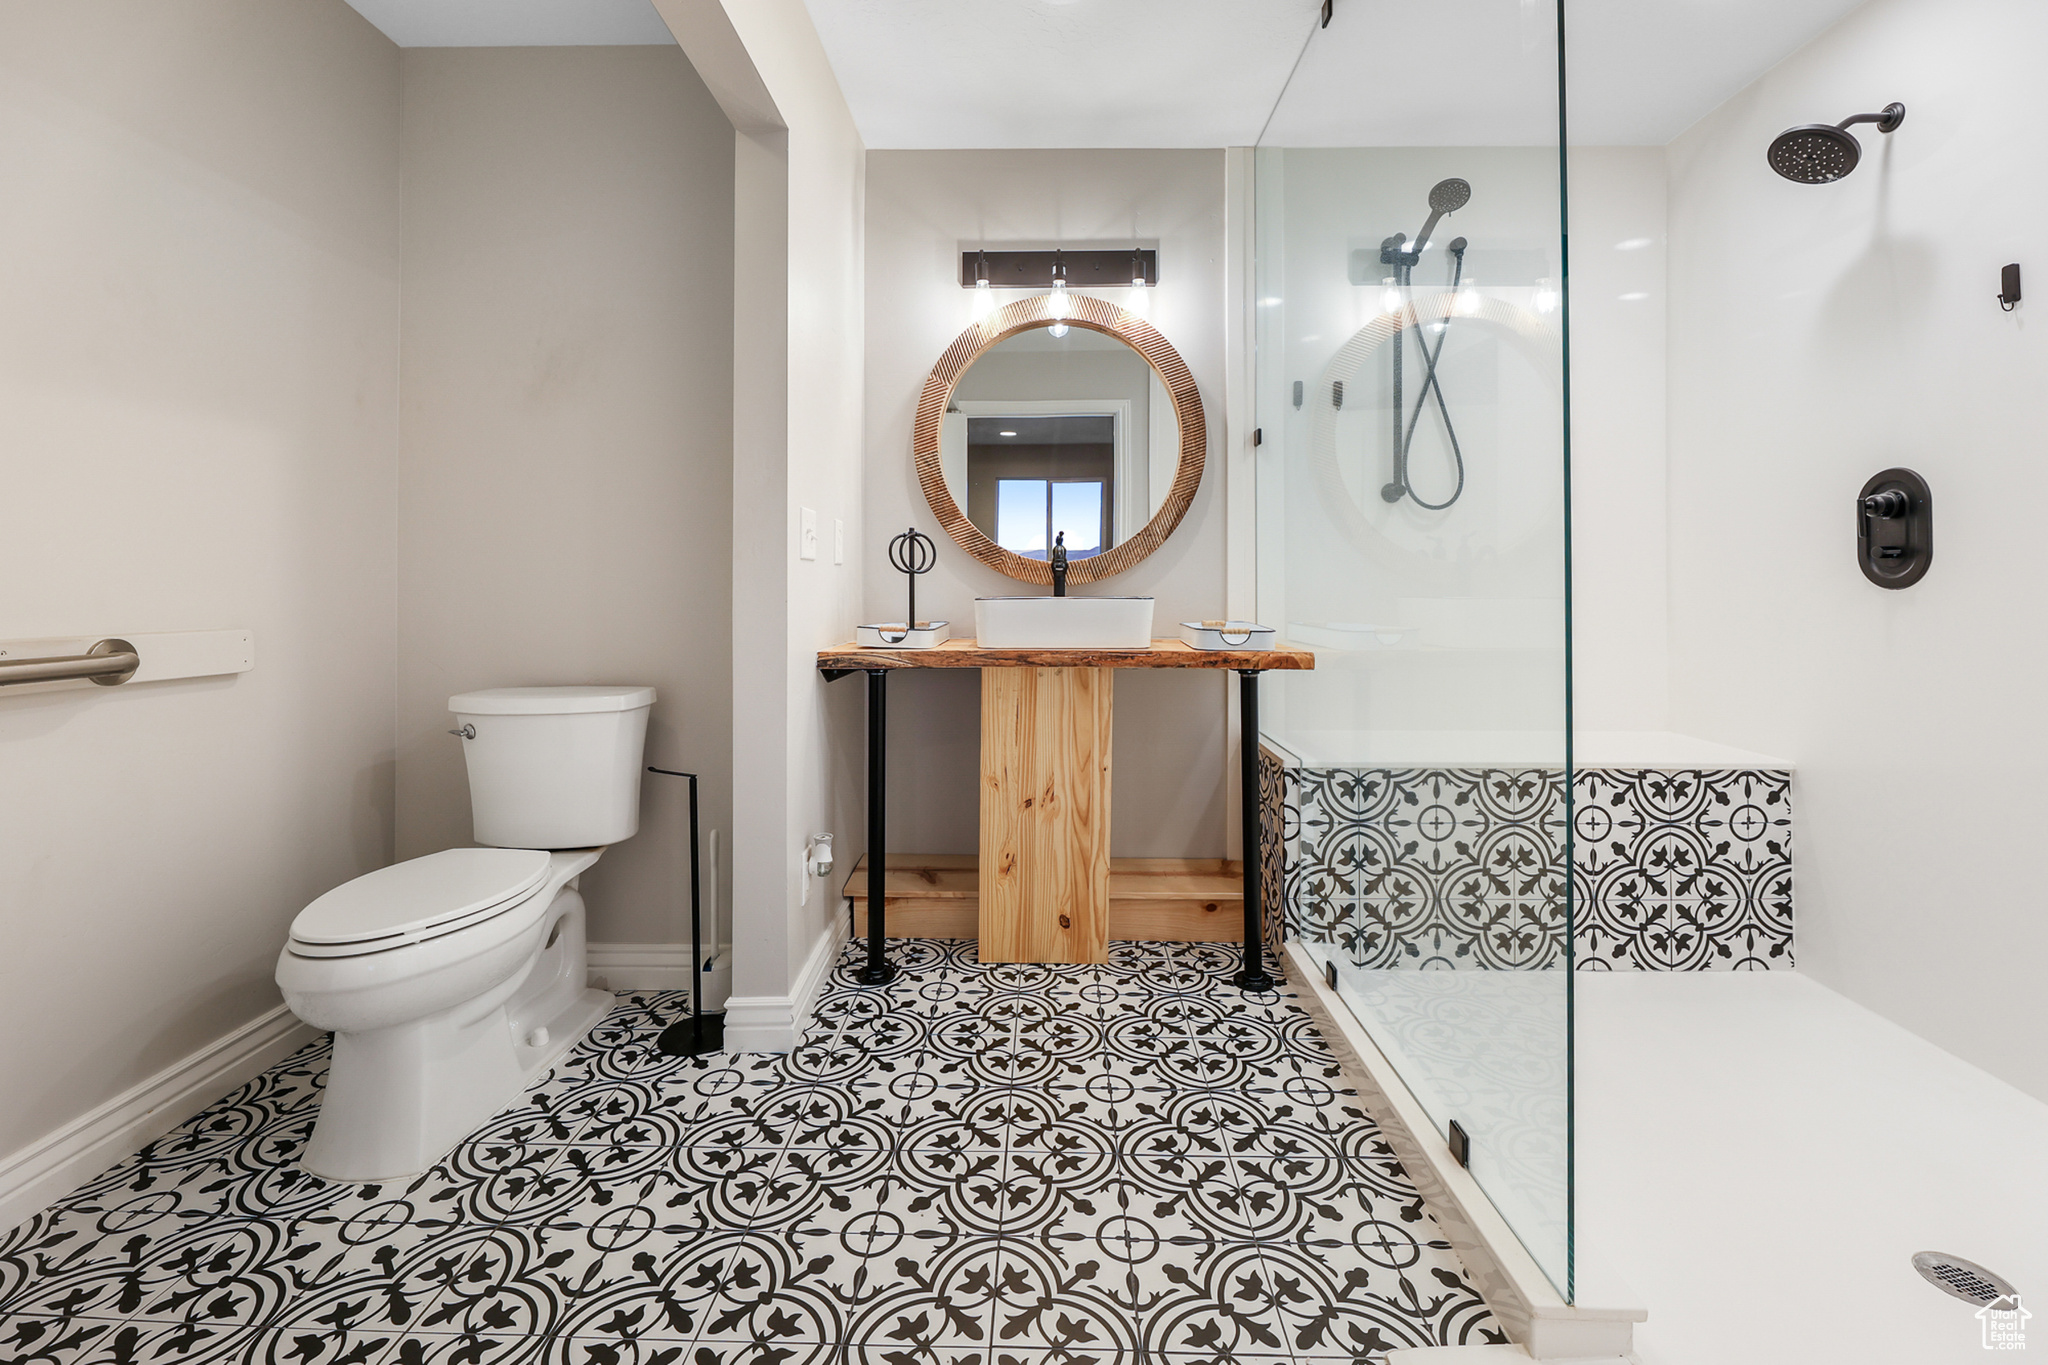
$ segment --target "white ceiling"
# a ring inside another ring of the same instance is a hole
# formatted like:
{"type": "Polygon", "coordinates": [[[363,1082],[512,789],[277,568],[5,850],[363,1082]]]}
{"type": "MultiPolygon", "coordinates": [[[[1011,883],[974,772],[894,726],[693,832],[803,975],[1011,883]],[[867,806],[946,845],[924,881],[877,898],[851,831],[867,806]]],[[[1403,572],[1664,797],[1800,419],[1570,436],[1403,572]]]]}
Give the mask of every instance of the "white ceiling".
{"type": "Polygon", "coordinates": [[[1321,0],[806,0],[864,139],[873,148],[1212,147],[1249,143],[1280,95],[1321,0]]]}
{"type": "Polygon", "coordinates": [[[357,11],[401,47],[649,45],[674,43],[670,31],[648,0],[346,0],[357,11]]]}
{"type": "MultiPolygon", "coordinates": [[[[1212,147],[1257,143],[1287,146],[1541,145],[1555,138],[1555,13],[1550,0],[1336,0],[1332,27],[1315,27],[1321,0],[806,0],[867,144],[879,148],[1212,147]]],[[[1584,145],[1662,145],[1864,0],[1566,0],[1571,140],[1584,145]]],[[[674,40],[649,0],[347,0],[372,23],[404,47],[665,44],[674,40]]]]}
{"type": "MultiPolygon", "coordinates": [[[[1336,0],[1332,27],[1315,29],[1320,0],[806,0],[865,139],[874,148],[1211,147],[1266,142],[1271,145],[1530,145],[1555,140],[1555,12],[1548,0],[1336,0]]],[[[1572,142],[1662,145],[1863,0],[1567,0],[1572,142]]]]}
{"type": "MultiPolygon", "coordinates": [[[[1566,0],[1571,141],[1586,145],[1663,145],[1861,5],[1866,0],[1566,0]]],[[[1810,117],[1830,121],[1843,115],[1814,114],[1810,117]]]]}

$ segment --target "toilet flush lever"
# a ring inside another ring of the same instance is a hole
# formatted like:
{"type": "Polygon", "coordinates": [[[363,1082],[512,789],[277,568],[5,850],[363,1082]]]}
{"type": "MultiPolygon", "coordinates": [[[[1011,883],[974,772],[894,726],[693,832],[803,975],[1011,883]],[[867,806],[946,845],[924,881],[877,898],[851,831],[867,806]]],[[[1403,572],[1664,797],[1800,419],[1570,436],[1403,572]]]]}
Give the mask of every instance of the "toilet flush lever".
{"type": "Polygon", "coordinates": [[[446,731],[451,735],[466,739],[474,739],[477,732],[472,724],[465,723],[462,727],[446,731]]]}

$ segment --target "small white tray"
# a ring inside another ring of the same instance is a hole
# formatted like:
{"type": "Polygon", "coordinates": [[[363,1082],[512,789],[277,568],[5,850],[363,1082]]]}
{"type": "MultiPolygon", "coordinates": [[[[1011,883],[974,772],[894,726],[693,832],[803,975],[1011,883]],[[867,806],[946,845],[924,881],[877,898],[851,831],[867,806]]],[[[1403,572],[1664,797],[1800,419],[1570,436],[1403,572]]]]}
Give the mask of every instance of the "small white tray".
{"type": "Polygon", "coordinates": [[[949,622],[942,620],[925,622],[920,628],[906,630],[903,623],[886,623],[857,626],[856,643],[860,648],[877,649],[931,649],[950,640],[949,622]]]}
{"type": "Polygon", "coordinates": [[[1197,622],[1181,622],[1181,639],[1191,647],[1209,650],[1257,651],[1271,648],[1275,638],[1275,629],[1250,622],[1226,621],[1220,628],[1197,622]]]}

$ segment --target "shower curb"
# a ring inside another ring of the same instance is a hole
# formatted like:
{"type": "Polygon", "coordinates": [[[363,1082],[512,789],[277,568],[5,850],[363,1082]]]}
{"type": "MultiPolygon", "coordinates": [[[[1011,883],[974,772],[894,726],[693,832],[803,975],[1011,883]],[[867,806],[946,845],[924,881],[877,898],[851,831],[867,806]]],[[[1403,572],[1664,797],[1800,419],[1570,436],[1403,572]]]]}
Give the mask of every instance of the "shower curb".
{"type": "Polygon", "coordinates": [[[1361,1099],[1509,1336],[1531,1359],[1555,1362],[1628,1359],[1633,1353],[1633,1325],[1649,1318],[1647,1309],[1636,1304],[1634,1294],[1608,1276],[1599,1277],[1596,1302],[1614,1305],[1597,1307],[1565,1302],[1470,1173],[1454,1159],[1447,1142],[1389,1061],[1330,988],[1299,943],[1290,943],[1286,951],[1295,961],[1289,980],[1299,985],[1301,1001],[1359,1090],[1361,1099]]]}

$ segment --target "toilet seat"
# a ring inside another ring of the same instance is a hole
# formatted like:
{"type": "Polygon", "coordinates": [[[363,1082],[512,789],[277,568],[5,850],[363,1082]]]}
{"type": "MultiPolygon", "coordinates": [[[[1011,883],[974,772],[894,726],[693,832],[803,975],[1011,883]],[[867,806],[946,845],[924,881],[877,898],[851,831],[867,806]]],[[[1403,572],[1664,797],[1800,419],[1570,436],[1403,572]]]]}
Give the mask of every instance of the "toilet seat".
{"type": "Polygon", "coordinates": [[[487,921],[524,903],[547,878],[551,860],[548,851],[501,848],[450,849],[379,869],[330,890],[302,910],[291,926],[288,952],[303,957],[347,957],[376,953],[447,934],[487,921]]]}

